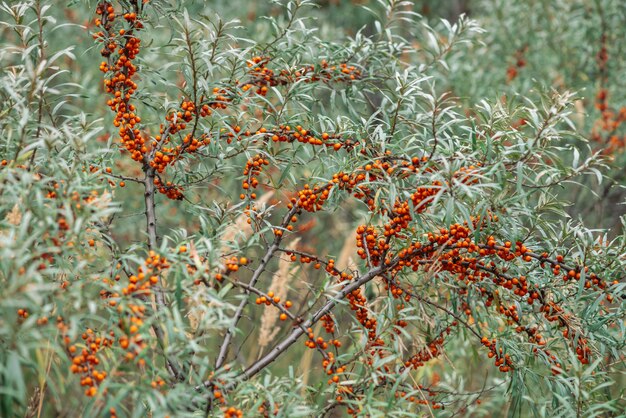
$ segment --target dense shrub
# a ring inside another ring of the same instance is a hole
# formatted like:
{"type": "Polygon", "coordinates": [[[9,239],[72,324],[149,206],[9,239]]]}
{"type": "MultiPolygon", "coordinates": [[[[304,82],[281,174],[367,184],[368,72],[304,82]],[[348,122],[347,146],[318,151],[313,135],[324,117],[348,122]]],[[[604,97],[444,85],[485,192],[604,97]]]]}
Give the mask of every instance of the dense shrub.
{"type": "Polygon", "coordinates": [[[590,198],[590,191],[623,200],[611,185],[623,183],[623,140],[619,69],[623,58],[611,47],[612,21],[623,9],[613,2],[536,2],[546,11],[541,18],[514,2],[459,2],[422,4],[400,1],[358,2],[214,2],[120,1],[68,2],[35,0],[2,4],[0,192],[0,416],[9,416],[489,416],[619,416],[623,408],[625,234],[617,205],[590,198]],[[610,219],[598,219],[598,204],[610,219]]]}

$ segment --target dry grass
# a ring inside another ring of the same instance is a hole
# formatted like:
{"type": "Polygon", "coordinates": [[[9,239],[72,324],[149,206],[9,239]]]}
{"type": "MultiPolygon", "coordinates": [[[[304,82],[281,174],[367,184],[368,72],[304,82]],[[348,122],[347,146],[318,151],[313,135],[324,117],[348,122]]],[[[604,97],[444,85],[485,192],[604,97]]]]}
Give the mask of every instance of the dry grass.
{"type": "MultiPolygon", "coordinates": [[[[226,227],[221,239],[222,245],[220,249],[220,255],[226,254],[231,251],[229,243],[240,240],[244,241],[251,235],[252,229],[247,222],[248,216],[242,213],[230,224],[226,227]]],[[[202,305],[204,303],[202,297],[195,297],[189,301],[189,311],[187,315],[192,332],[195,333],[203,318],[205,309],[202,305]]],[[[203,265],[192,242],[190,245],[190,255],[198,268],[203,265]]],[[[274,193],[271,191],[260,196],[256,203],[258,206],[266,204],[272,197],[274,193]]],[[[195,294],[200,296],[200,291],[195,294]]],[[[202,283],[198,286],[204,286],[202,283]]]]}
{"type": "MultiPolygon", "coordinates": [[[[247,223],[248,216],[244,214],[240,214],[234,221],[234,222],[226,227],[221,239],[223,243],[221,250],[221,254],[229,253],[230,249],[228,243],[241,239],[243,240],[247,239],[252,231],[251,227],[247,223]]],[[[259,207],[266,204],[272,197],[275,194],[271,191],[260,196],[256,201],[255,205],[259,207]]]]}
{"type": "MultiPolygon", "coordinates": [[[[293,265],[288,258],[284,257],[280,259],[277,272],[273,276],[272,281],[268,289],[274,292],[275,296],[277,296],[282,300],[286,300],[288,293],[288,287],[290,279],[299,267],[293,265]]],[[[277,326],[277,322],[279,317],[279,310],[273,307],[267,307],[264,311],[261,320],[261,327],[258,339],[258,346],[260,351],[271,342],[278,333],[281,327],[277,326]]],[[[299,237],[290,243],[289,248],[295,248],[300,240],[299,237]]]]}
{"type": "MultiPolygon", "coordinates": [[[[312,364],[314,356],[316,350],[306,349],[300,361],[299,370],[301,374],[302,378],[302,391],[301,395],[306,397],[306,390],[310,376],[312,373],[312,364]]],[[[314,334],[317,335],[321,332],[322,326],[320,321],[315,326],[313,330],[314,334]]]]}
{"type": "Polygon", "coordinates": [[[357,270],[357,265],[353,258],[356,253],[358,249],[356,245],[356,240],[348,230],[345,239],[337,261],[337,266],[340,270],[347,269],[353,270],[357,270]]]}
{"type": "Polygon", "coordinates": [[[8,223],[12,225],[17,226],[21,223],[22,215],[22,214],[19,208],[19,205],[16,203],[10,212],[6,215],[5,219],[8,223]]]}

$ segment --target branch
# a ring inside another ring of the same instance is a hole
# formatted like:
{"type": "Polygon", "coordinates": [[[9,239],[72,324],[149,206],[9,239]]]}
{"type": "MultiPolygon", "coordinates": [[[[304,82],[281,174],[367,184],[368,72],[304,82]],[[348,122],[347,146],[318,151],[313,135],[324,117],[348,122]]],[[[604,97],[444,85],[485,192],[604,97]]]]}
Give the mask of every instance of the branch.
{"type": "Polygon", "coordinates": [[[155,204],[154,198],[155,194],[155,185],[154,187],[155,172],[154,168],[147,168],[145,172],[144,184],[145,190],[144,198],[145,196],[146,217],[147,225],[146,225],[148,237],[148,246],[149,250],[153,250],[158,246],[157,239],[155,204]]]}
{"type": "MultiPolygon", "coordinates": [[[[310,319],[302,323],[300,327],[294,328],[290,334],[280,343],[273,348],[269,353],[251,365],[244,371],[240,373],[239,377],[245,380],[249,379],[255,375],[281,355],[284,352],[304,334],[306,329],[311,327],[325,315],[331,311],[335,306],[349,294],[382,273],[387,269],[393,268],[399,259],[395,259],[389,264],[376,267],[349,284],[331,298],[328,302],[312,315],[310,319]]],[[[194,389],[199,390],[205,387],[209,387],[213,384],[213,380],[208,380],[194,389]]],[[[233,381],[228,389],[235,387],[237,383],[233,381]]]]}
{"type": "Polygon", "coordinates": [[[308,320],[302,324],[301,328],[294,328],[287,338],[274,347],[272,351],[254,363],[241,373],[241,377],[246,380],[251,378],[276,359],[294,343],[305,333],[302,328],[307,328],[312,326],[328,313],[342,300],[353,291],[357,289],[396,264],[398,260],[394,260],[391,264],[376,267],[349,284],[335,295],[308,320]]]}
{"type": "MultiPolygon", "coordinates": [[[[235,280],[231,280],[231,283],[236,286],[246,289],[247,292],[253,293],[261,297],[265,297],[268,301],[282,313],[286,314],[292,321],[292,323],[299,327],[306,333],[308,333],[307,329],[301,324],[301,320],[279,303],[275,303],[273,299],[267,294],[252,286],[235,280]]],[[[327,353],[318,346],[316,345],[317,349],[325,360],[329,360],[327,353]]]]}
{"type": "MultiPolygon", "coordinates": [[[[144,179],[145,195],[144,193],[146,211],[145,213],[146,217],[148,238],[148,246],[149,250],[155,249],[158,245],[156,224],[155,203],[154,199],[155,195],[155,189],[154,184],[155,172],[154,168],[149,168],[145,170],[146,175],[144,179]]],[[[162,284],[155,290],[156,312],[157,316],[167,305],[163,293],[162,284]]],[[[165,354],[166,364],[171,375],[180,381],[184,378],[178,365],[165,354]]],[[[164,342],[165,336],[163,331],[158,323],[153,323],[152,328],[154,331],[160,347],[165,352],[164,342]]]]}

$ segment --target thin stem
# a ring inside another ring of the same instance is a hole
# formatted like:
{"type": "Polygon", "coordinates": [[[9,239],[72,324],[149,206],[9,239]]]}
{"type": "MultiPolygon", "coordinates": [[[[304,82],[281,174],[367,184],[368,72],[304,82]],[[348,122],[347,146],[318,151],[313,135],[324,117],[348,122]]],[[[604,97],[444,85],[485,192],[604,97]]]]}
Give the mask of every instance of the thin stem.
{"type": "Polygon", "coordinates": [[[149,250],[154,250],[157,246],[157,229],[156,224],[155,201],[155,185],[154,187],[155,171],[153,168],[147,168],[144,180],[145,195],[146,223],[147,221],[146,229],[148,236],[148,246],[149,250]]]}
{"type": "MultiPolygon", "coordinates": [[[[146,210],[145,212],[147,225],[146,226],[148,237],[148,247],[150,251],[158,247],[157,234],[157,229],[155,207],[155,188],[154,186],[155,172],[154,168],[147,168],[144,180],[145,193],[144,194],[146,210]]],[[[155,288],[156,314],[158,315],[167,305],[165,300],[161,283],[159,288],[155,288]]],[[[167,367],[171,375],[180,381],[184,378],[178,365],[165,354],[167,367]]],[[[158,343],[162,350],[165,351],[165,334],[158,322],[152,324],[158,343]]]]}
{"type": "MultiPolygon", "coordinates": [[[[39,64],[43,63],[45,58],[44,51],[44,47],[45,45],[43,35],[43,25],[41,13],[41,4],[40,0],[37,0],[36,5],[37,20],[39,29],[38,33],[39,53],[39,64]]],[[[42,122],[43,112],[43,90],[39,93],[38,102],[37,129],[36,130],[34,141],[36,141],[40,138],[42,122]]],[[[33,151],[29,160],[28,169],[30,171],[34,163],[38,147],[35,147],[33,151]]],[[[37,72],[35,72],[35,76],[37,76],[37,72]]]]}

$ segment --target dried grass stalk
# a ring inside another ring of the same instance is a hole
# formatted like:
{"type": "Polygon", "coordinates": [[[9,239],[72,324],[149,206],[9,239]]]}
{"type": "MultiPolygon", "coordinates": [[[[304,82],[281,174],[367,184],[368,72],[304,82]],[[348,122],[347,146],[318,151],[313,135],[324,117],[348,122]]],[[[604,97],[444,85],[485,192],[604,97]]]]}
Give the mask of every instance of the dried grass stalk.
{"type": "Polygon", "coordinates": [[[17,226],[21,223],[22,215],[18,204],[16,203],[10,212],[6,215],[5,219],[8,223],[12,225],[17,226]]]}
{"type": "MultiPolygon", "coordinates": [[[[220,249],[220,255],[228,253],[230,250],[229,243],[239,239],[247,239],[253,231],[247,223],[248,216],[242,213],[231,224],[226,227],[222,237],[222,246],[220,249]]],[[[193,297],[188,302],[189,310],[187,315],[192,332],[195,333],[204,315],[203,298],[199,297],[193,297]]],[[[190,254],[197,267],[203,264],[200,259],[193,243],[190,243],[190,254]]],[[[256,203],[257,205],[266,204],[275,193],[271,191],[260,196],[256,203]]],[[[205,286],[201,284],[200,286],[205,286]]]]}
{"type": "MultiPolygon", "coordinates": [[[[302,391],[301,395],[306,397],[306,389],[308,385],[309,378],[312,372],[312,364],[315,350],[306,349],[302,356],[301,361],[299,367],[301,373],[302,379],[302,391]]],[[[318,322],[315,326],[313,330],[314,334],[318,336],[321,331],[321,322],[318,322]]]]}
{"type": "Polygon", "coordinates": [[[337,261],[337,265],[339,269],[344,269],[357,270],[357,266],[354,260],[353,255],[357,253],[356,241],[351,234],[347,234],[347,236],[345,240],[341,250],[337,261]]]}
{"type": "MultiPolygon", "coordinates": [[[[278,269],[274,275],[271,283],[269,287],[281,300],[286,300],[288,293],[288,286],[290,278],[298,268],[298,266],[293,266],[290,260],[286,257],[282,257],[279,262],[278,269]]],[[[276,324],[280,314],[279,310],[274,307],[269,307],[264,310],[261,320],[261,329],[259,334],[258,343],[259,349],[266,347],[278,333],[280,329],[276,324]]],[[[301,238],[297,238],[290,243],[290,248],[295,248],[301,238]]]]}
{"type": "MultiPolygon", "coordinates": [[[[220,254],[224,254],[230,251],[229,242],[232,242],[238,239],[247,239],[252,231],[252,229],[247,223],[248,216],[243,213],[237,217],[233,223],[227,226],[222,236],[222,241],[223,243],[220,254]]],[[[274,193],[270,191],[260,196],[256,201],[256,205],[258,206],[266,204],[270,200],[274,193]]]]}

